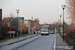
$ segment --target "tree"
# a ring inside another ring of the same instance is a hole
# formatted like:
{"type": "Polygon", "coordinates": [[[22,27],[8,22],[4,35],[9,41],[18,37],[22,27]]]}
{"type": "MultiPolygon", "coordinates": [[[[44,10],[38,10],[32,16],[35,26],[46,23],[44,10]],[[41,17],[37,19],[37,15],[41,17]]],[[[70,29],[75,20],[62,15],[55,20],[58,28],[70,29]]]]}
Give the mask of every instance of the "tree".
{"type": "Polygon", "coordinates": [[[10,21],[10,26],[13,27],[17,27],[15,28],[19,27],[17,25],[17,18],[11,18],[10,21]]]}
{"type": "Polygon", "coordinates": [[[69,15],[69,19],[70,17],[72,21],[72,25],[74,21],[75,23],[75,0],[66,0],[66,1],[68,4],[67,8],[69,15]]]}
{"type": "Polygon", "coordinates": [[[4,18],[2,21],[2,27],[8,27],[9,18],[4,18]]]}
{"type": "Polygon", "coordinates": [[[12,12],[10,12],[8,16],[7,14],[7,18],[9,18],[9,22],[11,27],[17,27],[15,28],[19,27],[16,25],[18,24],[17,21],[18,21],[17,18],[13,18],[15,17],[15,14],[12,12]]]}
{"type": "Polygon", "coordinates": [[[3,21],[2,22],[2,27],[8,27],[7,23],[3,21]]]}
{"type": "Polygon", "coordinates": [[[28,28],[23,24],[22,28],[23,34],[28,33],[28,28]]]}
{"type": "Polygon", "coordinates": [[[69,25],[67,31],[66,30],[67,34],[67,35],[71,35],[71,33],[74,29],[75,31],[75,25],[69,25]]]}
{"type": "Polygon", "coordinates": [[[10,12],[8,16],[7,14],[7,17],[11,17],[14,18],[15,16],[16,15],[12,12],[10,12]]]}

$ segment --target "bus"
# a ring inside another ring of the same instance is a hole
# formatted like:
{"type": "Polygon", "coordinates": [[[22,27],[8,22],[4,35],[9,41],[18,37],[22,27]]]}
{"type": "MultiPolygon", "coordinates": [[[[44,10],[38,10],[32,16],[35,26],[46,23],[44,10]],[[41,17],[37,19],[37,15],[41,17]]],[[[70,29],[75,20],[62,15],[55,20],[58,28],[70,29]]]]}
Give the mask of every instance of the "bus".
{"type": "Polygon", "coordinates": [[[41,26],[41,35],[45,34],[49,35],[49,25],[45,24],[44,24],[42,25],[41,26]]]}

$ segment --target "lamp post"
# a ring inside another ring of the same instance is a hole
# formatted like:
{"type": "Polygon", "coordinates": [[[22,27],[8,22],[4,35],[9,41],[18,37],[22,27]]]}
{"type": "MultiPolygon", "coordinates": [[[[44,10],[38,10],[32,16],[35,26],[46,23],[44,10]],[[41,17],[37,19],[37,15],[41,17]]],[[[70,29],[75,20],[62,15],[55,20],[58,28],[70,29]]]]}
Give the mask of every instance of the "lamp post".
{"type": "Polygon", "coordinates": [[[66,5],[62,5],[63,13],[63,42],[64,40],[64,10],[66,5]]]}
{"type": "Polygon", "coordinates": [[[34,35],[35,33],[35,25],[34,27],[34,35]]]}
{"type": "Polygon", "coordinates": [[[59,17],[60,15],[60,36],[61,34],[61,17],[62,15],[60,13],[59,17]]]}
{"type": "Polygon", "coordinates": [[[30,28],[31,24],[30,26],[30,20],[28,21],[29,25],[29,35],[30,33],[30,28]]]}
{"type": "Polygon", "coordinates": [[[60,34],[59,28],[60,30],[60,19],[58,19],[58,31],[60,34]]]}
{"type": "Polygon", "coordinates": [[[33,17],[31,17],[32,23],[32,35],[33,33],[33,17]]]}
{"type": "Polygon", "coordinates": [[[18,19],[19,9],[16,10],[17,14],[17,38],[18,36],[18,19]]]}

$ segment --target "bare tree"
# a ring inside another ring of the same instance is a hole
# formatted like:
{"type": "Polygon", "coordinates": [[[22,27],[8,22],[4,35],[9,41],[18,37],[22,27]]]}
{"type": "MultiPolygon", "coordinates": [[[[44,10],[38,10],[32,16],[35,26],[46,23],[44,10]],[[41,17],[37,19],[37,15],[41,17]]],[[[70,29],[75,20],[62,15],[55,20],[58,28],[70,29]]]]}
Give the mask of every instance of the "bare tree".
{"type": "Polygon", "coordinates": [[[18,24],[16,23],[18,22],[17,18],[13,18],[15,17],[15,14],[12,12],[10,12],[9,15],[7,15],[9,19],[10,25],[12,27],[16,27],[16,29],[18,24]]]}
{"type": "Polygon", "coordinates": [[[15,14],[12,12],[10,12],[8,16],[11,17],[15,17],[15,14]]]}
{"type": "Polygon", "coordinates": [[[12,27],[16,27],[17,29],[17,20],[18,22],[17,18],[11,18],[10,21],[10,26],[12,27]]]}
{"type": "Polygon", "coordinates": [[[66,1],[68,4],[67,9],[69,14],[69,18],[73,19],[72,20],[72,25],[74,20],[75,22],[75,0],[66,0],[66,1]]]}

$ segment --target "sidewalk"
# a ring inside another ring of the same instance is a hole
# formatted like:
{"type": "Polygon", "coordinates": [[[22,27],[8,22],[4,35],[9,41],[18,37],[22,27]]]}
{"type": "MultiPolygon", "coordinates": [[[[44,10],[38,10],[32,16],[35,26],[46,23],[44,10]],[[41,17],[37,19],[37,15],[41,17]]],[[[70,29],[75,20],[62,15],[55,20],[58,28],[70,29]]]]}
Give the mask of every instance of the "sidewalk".
{"type": "Polygon", "coordinates": [[[34,35],[30,35],[17,38],[8,40],[4,42],[2,42],[0,43],[0,47],[1,47],[12,44],[17,42],[22,41],[24,40],[35,36],[39,34],[32,34],[34,35]]]}
{"type": "Polygon", "coordinates": [[[63,40],[61,36],[59,35],[61,34],[56,34],[56,50],[71,50],[71,49],[68,44],[64,41],[63,40]]]}

